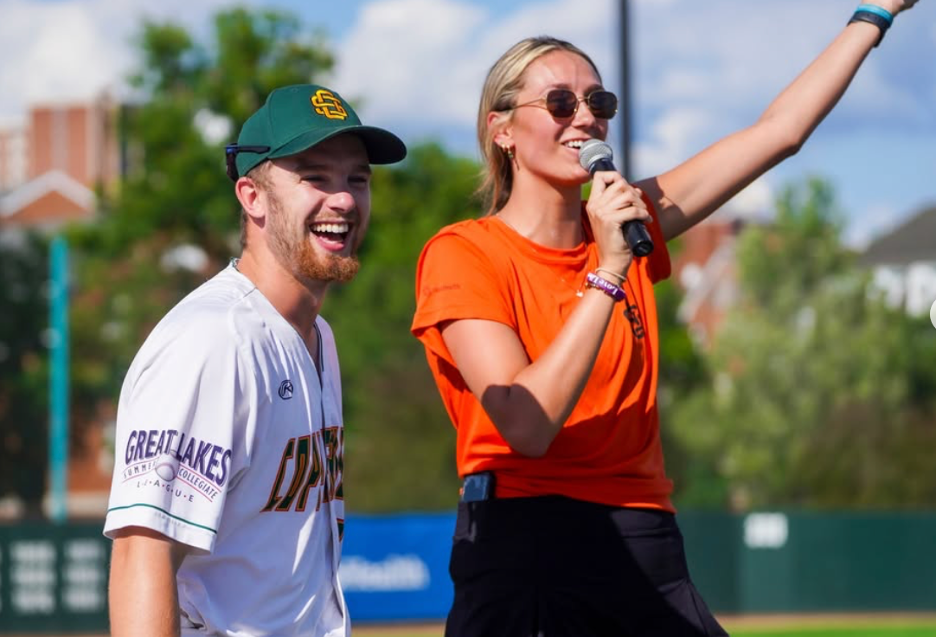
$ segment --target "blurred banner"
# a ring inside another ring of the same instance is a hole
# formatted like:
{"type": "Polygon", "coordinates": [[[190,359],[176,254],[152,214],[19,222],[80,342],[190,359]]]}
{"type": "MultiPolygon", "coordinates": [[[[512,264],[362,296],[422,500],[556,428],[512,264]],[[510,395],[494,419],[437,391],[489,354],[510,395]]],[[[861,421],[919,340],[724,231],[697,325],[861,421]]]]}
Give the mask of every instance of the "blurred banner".
{"type": "Polygon", "coordinates": [[[453,588],[448,572],[448,562],[455,522],[455,513],[432,514],[349,516],[346,525],[340,577],[352,621],[393,620],[416,620],[445,618],[453,599],[453,588]]]}

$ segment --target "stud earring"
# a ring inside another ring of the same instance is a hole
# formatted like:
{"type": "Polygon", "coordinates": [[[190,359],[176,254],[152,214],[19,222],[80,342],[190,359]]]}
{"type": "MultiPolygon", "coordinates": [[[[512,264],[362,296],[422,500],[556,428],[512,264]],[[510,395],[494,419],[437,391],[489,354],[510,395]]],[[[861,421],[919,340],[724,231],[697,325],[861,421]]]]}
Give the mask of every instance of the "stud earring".
{"type": "Polygon", "coordinates": [[[513,150],[512,148],[506,145],[505,144],[502,148],[503,152],[506,154],[509,160],[513,160],[514,159],[514,155],[513,150]]]}

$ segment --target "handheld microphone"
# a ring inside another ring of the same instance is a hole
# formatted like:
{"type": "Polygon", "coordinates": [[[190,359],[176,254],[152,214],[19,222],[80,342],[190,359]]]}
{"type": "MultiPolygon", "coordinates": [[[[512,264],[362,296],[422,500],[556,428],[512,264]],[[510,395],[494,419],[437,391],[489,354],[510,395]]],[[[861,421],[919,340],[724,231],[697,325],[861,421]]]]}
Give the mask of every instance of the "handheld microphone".
{"type": "MultiPolygon", "coordinates": [[[[607,143],[597,139],[589,139],[583,143],[579,154],[580,164],[592,177],[596,171],[615,171],[612,148],[607,143]]],[[[639,220],[629,220],[623,224],[622,229],[625,240],[634,255],[642,257],[648,255],[653,251],[654,245],[644,224],[639,220]]]]}

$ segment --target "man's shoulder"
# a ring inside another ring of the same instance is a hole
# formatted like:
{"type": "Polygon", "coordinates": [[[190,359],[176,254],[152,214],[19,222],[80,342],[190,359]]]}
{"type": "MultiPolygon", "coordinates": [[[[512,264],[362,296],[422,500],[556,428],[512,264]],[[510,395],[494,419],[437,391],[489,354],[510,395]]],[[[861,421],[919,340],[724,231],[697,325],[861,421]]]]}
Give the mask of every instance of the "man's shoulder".
{"type": "Polygon", "coordinates": [[[255,285],[233,268],[226,268],[203,283],[184,298],[164,317],[164,321],[182,321],[189,324],[193,327],[200,326],[217,327],[219,322],[228,322],[231,314],[249,304],[248,300],[256,291],[255,285]]]}
{"type": "Polygon", "coordinates": [[[255,289],[246,278],[238,275],[232,268],[227,268],[208,280],[190,293],[168,312],[157,324],[144,343],[141,351],[154,348],[161,349],[168,346],[194,349],[192,353],[209,350],[214,346],[230,347],[232,338],[237,339],[244,326],[244,322],[238,315],[251,316],[249,298],[255,289]]]}
{"type": "Polygon", "coordinates": [[[207,280],[191,292],[179,302],[172,312],[183,312],[202,313],[210,315],[219,312],[224,313],[239,304],[256,290],[256,286],[234,268],[228,267],[207,280]]]}

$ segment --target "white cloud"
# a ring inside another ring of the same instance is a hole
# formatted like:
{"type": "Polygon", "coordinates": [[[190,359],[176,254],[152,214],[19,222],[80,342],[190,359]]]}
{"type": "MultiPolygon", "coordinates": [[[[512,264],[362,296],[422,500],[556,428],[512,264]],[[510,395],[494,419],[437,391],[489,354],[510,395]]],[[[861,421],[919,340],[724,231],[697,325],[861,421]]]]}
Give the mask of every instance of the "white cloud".
{"type": "Polygon", "coordinates": [[[362,114],[380,112],[379,120],[431,121],[472,121],[474,102],[466,97],[473,94],[464,87],[473,79],[476,60],[471,54],[480,27],[489,18],[483,9],[454,0],[384,0],[369,4],[362,9],[357,23],[344,41],[339,44],[338,63],[335,73],[335,86],[344,95],[355,101],[362,101],[360,111],[364,120],[372,119],[362,114]]]}
{"type": "MultiPolygon", "coordinates": [[[[483,78],[491,65],[508,47],[526,36],[549,34],[572,41],[593,56],[609,88],[619,90],[617,0],[543,0],[519,4],[474,0],[365,0],[359,3],[335,4],[327,11],[354,18],[340,41],[333,41],[336,55],[335,88],[360,105],[365,120],[419,137],[442,133],[447,143],[458,138],[457,152],[473,152],[472,133],[483,78]]],[[[637,177],[670,169],[724,134],[752,123],[786,83],[790,82],[842,28],[855,5],[854,0],[788,0],[772,3],[731,0],[635,0],[630,2],[636,126],[634,156],[637,177]]],[[[140,16],[178,20],[200,36],[210,33],[209,15],[236,0],[0,0],[0,109],[0,124],[24,115],[28,101],[59,101],[90,96],[105,86],[117,87],[136,59],[131,40],[140,27],[140,16]]],[[[901,17],[880,47],[872,51],[842,102],[806,146],[829,149],[872,129],[890,137],[894,126],[908,132],[906,147],[891,152],[895,166],[906,162],[909,155],[930,166],[936,95],[936,3],[928,0],[901,17]]],[[[837,167],[843,201],[852,210],[866,210],[863,145],[848,157],[838,157],[807,168],[822,173],[837,167]]],[[[889,199],[927,190],[932,201],[932,175],[903,179],[889,199]]],[[[754,210],[770,190],[763,181],[737,197],[734,204],[754,210]]],[[[310,26],[324,10],[311,3],[291,3],[310,26]]],[[[284,6],[283,0],[247,0],[253,7],[284,6]]],[[[803,153],[787,165],[807,169],[803,153]]],[[[609,135],[616,140],[616,120],[609,135]]]]}
{"type": "Polygon", "coordinates": [[[772,216],[775,202],[775,195],[767,177],[761,177],[740,192],[720,209],[715,215],[719,217],[736,218],[742,218],[750,220],[763,220],[772,216]]]}
{"type": "Polygon", "coordinates": [[[557,0],[530,5],[496,16],[477,4],[459,0],[378,0],[365,6],[350,33],[339,45],[335,84],[344,95],[364,97],[363,115],[366,120],[378,112],[381,120],[409,123],[450,123],[471,128],[475,120],[481,89],[487,71],[502,53],[524,37],[547,34],[570,40],[591,54],[602,71],[614,61],[608,51],[613,32],[615,3],[611,0],[557,0]]]}
{"type": "Polygon", "coordinates": [[[843,239],[845,243],[855,249],[860,250],[864,249],[875,239],[894,229],[902,221],[902,216],[891,203],[872,203],[859,217],[852,219],[843,239]]]}
{"type": "Polygon", "coordinates": [[[53,100],[87,99],[113,84],[122,72],[120,43],[104,39],[101,27],[88,12],[77,5],[71,4],[56,9],[54,13],[48,9],[41,11],[46,15],[34,25],[29,44],[21,57],[22,65],[17,65],[20,76],[16,79],[21,89],[21,96],[29,103],[53,100]],[[43,69],[43,73],[35,73],[35,69],[43,69]]]}
{"type": "Polygon", "coordinates": [[[606,81],[613,77],[618,65],[616,44],[618,13],[617,2],[610,0],[553,0],[525,6],[501,19],[500,23],[493,26],[488,43],[491,64],[508,48],[521,39],[532,36],[549,35],[567,40],[585,51],[594,61],[606,81]]]}
{"type": "Polygon", "coordinates": [[[638,3],[634,21],[640,28],[634,31],[636,56],[638,60],[638,94],[650,105],[664,105],[674,100],[699,100],[735,110],[760,111],[783,85],[791,81],[843,24],[830,2],[817,3],[800,0],[786,0],[782,3],[740,2],[736,0],[712,0],[706,3],[679,1],[670,4],[653,2],[638,3]]]}
{"type": "Polygon", "coordinates": [[[8,122],[24,117],[28,106],[35,103],[63,102],[90,99],[105,89],[122,95],[126,75],[137,62],[131,39],[137,34],[143,15],[160,20],[169,19],[203,29],[207,15],[230,0],[200,0],[196,2],[181,0],[165,0],[155,3],[144,0],[68,0],[57,2],[41,2],[34,0],[0,0],[0,57],[6,61],[0,68],[0,120],[8,122]]]}
{"type": "Polygon", "coordinates": [[[695,148],[697,140],[711,128],[713,118],[703,109],[695,109],[687,107],[676,107],[665,112],[654,122],[651,134],[636,145],[634,156],[641,175],[645,176],[657,174],[674,167],[691,156],[692,152],[700,149],[695,148]]]}
{"type": "MultiPolygon", "coordinates": [[[[677,0],[668,3],[647,1],[637,3],[634,22],[641,26],[634,33],[639,60],[637,89],[639,98],[648,106],[659,108],[677,100],[699,100],[726,110],[726,115],[742,119],[741,124],[750,124],[785,85],[792,81],[841,31],[855,4],[849,0],[785,0],[781,3],[741,2],[734,0],[711,0],[705,3],[677,0]]],[[[919,7],[898,18],[902,24],[866,60],[838,110],[859,117],[870,115],[896,117],[912,115],[917,118],[930,107],[923,98],[925,82],[910,83],[901,78],[896,65],[905,66],[909,51],[899,51],[908,39],[919,39],[924,28],[935,32],[924,12],[919,7]]],[[[915,46],[913,55],[922,59],[933,56],[932,45],[915,46]]]]}

